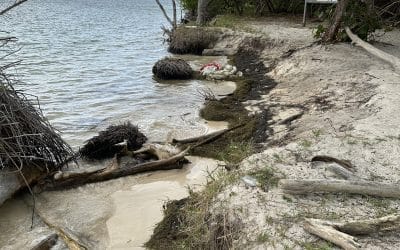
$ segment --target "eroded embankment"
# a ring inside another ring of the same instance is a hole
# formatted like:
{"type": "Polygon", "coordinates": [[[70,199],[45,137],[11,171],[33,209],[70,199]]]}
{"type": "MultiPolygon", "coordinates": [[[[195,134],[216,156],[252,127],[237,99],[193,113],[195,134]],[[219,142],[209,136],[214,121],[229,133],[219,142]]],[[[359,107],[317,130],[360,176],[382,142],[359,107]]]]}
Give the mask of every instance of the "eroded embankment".
{"type": "MultiPolygon", "coordinates": [[[[315,156],[324,155],[351,162],[357,179],[397,185],[399,178],[400,155],[397,113],[400,107],[398,98],[400,77],[392,68],[363,51],[348,44],[324,45],[313,44],[311,30],[302,28],[299,24],[257,22],[248,25],[255,30],[269,36],[269,40],[274,47],[262,51],[263,64],[276,65],[267,75],[279,83],[276,87],[259,95],[259,99],[243,98],[245,109],[255,114],[269,111],[265,123],[269,132],[267,142],[269,147],[243,161],[236,170],[221,173],[214,177],[202,193],[192,193],[189,199],[171,203],[166,212],[166,219],[158,225],[148,246],[154,248],[196,248],[227,249],[233,247],[251,249],[330,249],[336,246],[306,232],[304,222],[307,217],[333,221],[346,221],[377,218],[398,212],[400,207],[399,199],[340,193],[310,193],[303,195],[290,195],[285,193],[281,186],[277,186],[279,178],[307,180],[313,179],[326,180],[336,180],[341,178],[329,171],[336,164],[312,161],[315,156]],[[245,175],[250,175],[257,180],[256,186],[240,180],[245,175]]],[[[383,233],[378,233],[356,238],[363,249],[395,249],[399,247],[397,230],[383,233]]],[[[376,44],[384,50],[400,49],[399,39],[388,39],[390,45],[376,44]]]]}
{"type": "Polygon", "coordinates": [[[188,248],[203,249],[214,248],[218,249],[230,247],[233,239],[239,228],[237,224],[224,224],[226,214],[219,212],[214,214],[210,213],[212,202],[218,192],[222,191],[224,187],[238,179],[237,171],[233,170],[243,159],[256,152],[261,152],[262,144],[266,141],[271,131],[268,127],[268,121],[272,118],[267,109],[252,115],[246,108],[244,102],[260,99],[262,94],[267,93],[277,85],[272,79],[265,76],[270,69],[266,68],[260,58],[261,53],[265,47],[264,41],[256,38],[249,38],[243,40],[236,54],[229,59],[244,73],[244,77],[236,82],[237,86],[236,90],[233,94],[219,100],[207,100],[200,114],[204,119],[212,121],[229,121],[229,127],[234,127],[243,124],[243,126],[223,135],[214,141],[194,149],[191,154],[219,159],[226,162],[225,170],[209,177],[214,180],[209,182],[203,191],[197,193],[191,192],[189,197],[182,200],[172,201],[167,204],[164,211],[165,217],[157,226],[152,237],[146,246],[153,249],[167,249],[188,248]],[[231,235],[227,236],[229,231],[231,235]]]}

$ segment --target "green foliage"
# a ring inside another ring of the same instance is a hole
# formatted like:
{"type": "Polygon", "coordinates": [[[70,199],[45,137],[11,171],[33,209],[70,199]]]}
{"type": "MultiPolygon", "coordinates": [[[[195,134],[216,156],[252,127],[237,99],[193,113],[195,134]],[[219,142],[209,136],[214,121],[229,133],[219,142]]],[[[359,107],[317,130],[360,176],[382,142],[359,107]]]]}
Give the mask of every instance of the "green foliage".
{"type": "Polygon", "coordinates": [[[368,6],[365,2],[361,2],[356,0],[352,0],[349,4],[345,15],[343,21],[344,26],[349,26],[353,32],[359,36],[362,40],[367,40],[368,36],[377,29],[382,28],[382,21],[378,14],[373,8],[372,6],[368,6]]]}
{"type": "Polygon", "coordinates": [[[198,0],[180,0],[181,6],[184,7],[182,8],[191,12],[195,12],[197,10],[198,0]]]}
{"type": "MultiPolygon", "coordinates": [[[[349,39],[344,31],[344,27],[349,26],[353,33],[354,33],[364,40],[367,40],[368,38],[374,31],[383,27],[383,22],[381,18],[378,13],[378,10],[372,6],[367,4],[367,2],[361,2],[357,0],[350,0],[343,17],[342,22],[341,28],[336,36],[336,41],[346,41],[349,39]]],[[[314,30],[314,34],[316,38],[322,38],[327,28],[322,25],[318,25],[314,30]]],[[[335,12],[334,10],[335,6],[331,6],[322,14],[332,21],[334,17],[335,12]]]]}
{"type": "Polygon", "coordinates": [[[320,24],[315,28],[313,29],[313,33],[315,38],[322,38],[323,34],[325,33],[326,29],[322,24],[320,24]]]}

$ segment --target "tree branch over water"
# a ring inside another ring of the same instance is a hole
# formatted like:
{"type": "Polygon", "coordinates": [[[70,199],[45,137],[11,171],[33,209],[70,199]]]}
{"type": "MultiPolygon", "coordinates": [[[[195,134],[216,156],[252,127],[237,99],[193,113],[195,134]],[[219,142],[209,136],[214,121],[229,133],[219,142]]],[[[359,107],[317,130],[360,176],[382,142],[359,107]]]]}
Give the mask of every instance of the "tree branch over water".
{"type": "Polygon", "coordinates": [[[19,0],[19,1],[17,0],[16,2],[5,9],[0,11],[0,15],[3,15],[14,8],[27,1],[29,0],[19,0]]]}

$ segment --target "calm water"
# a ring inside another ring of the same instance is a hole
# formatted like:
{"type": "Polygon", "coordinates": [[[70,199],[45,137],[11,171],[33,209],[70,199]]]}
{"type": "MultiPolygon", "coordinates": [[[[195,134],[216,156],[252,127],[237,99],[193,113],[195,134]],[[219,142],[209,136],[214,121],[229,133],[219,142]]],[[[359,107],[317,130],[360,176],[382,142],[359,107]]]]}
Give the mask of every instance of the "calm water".
{"type": "MultiPolygon", "coordinates": [[[[154,0],[32,0],[22,5],[2,19],[3,29],[18,37],[21,50],[16,57],[24,61],[16,69],[23,83],[18,87],[39,97],[43,111],[53,125],[62,132],[63,137],[74,146],[80,145],[97,131],[112,123],[129,120],[138,125],[154,138],[160,139],[165,138],[168,131],[190,126],[196,127],[198,120],[196,112],[203,100],[196,95],[197,89],[203,87],[204,83],[191,81],[172,84],[158,83],[152,79],[151,68],[157,60],[167,55],[160,27],[167,24],[154,0]]],[[[170,1],[165,0],[166,6],[170,7],[170,1]]]]}

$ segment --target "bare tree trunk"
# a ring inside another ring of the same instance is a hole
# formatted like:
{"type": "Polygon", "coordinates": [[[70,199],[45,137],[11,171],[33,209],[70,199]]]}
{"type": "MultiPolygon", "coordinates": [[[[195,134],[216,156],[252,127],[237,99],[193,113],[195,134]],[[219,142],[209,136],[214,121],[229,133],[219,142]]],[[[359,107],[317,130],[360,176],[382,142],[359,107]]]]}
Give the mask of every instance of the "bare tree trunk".
{"type": "Polygon", "coordinates": [[[197,19],[196,21],[197,25],[203,25],[206,23],[208,14],[207,9],[208,5],[211,0],[199,0],[198,3],[197,15],[197,19]]]}
{"type": "Polygon", "coordinates": [[[161,4],[159,0],[155,0],[162,12],[165,17],[172,27],[172,31],[173,30],[177,28],[177,19],[176,8],[176,4],[175,0],[172,0],[173,10],[173,20],[171,20],[162,4],[161,4]]]}
{"type": "Polygon", "coordinates": [[[329,26],[328,30],[326,31],[324,36],[323,39],[324,42],[333,42],[335,39],[341,24],[344,13],[350,0],[339,0],[339,2],[338,2],[335,10],[334,19],[333,23],[329,26]]]}

